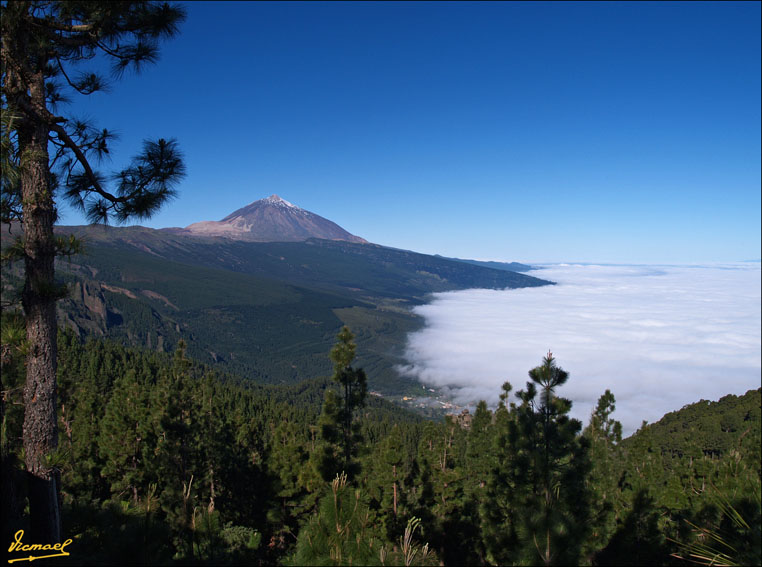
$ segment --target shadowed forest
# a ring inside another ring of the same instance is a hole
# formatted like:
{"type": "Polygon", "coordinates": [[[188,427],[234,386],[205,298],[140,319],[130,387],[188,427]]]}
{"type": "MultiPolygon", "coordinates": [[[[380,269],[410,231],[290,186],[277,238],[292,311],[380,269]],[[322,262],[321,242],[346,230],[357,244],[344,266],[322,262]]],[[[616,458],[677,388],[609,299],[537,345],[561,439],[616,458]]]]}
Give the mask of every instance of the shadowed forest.
{"type": "MultiPolygon", "coordinates": [[[[334,377],[285,386],[257,385],[188,360],[182,342],[174,355],[130,349],[102,340],[81,341],[69,331],[59,336],[59,449],[50,462],[61,478],[64,535],[73,541],[61,563],[112,564],[223,563],[317,565],[494,565],[523,564],[664,565],[715,560],[741,565],[760,562],[760,391],[690,405],[622,440],[612,392],[605,391],[586,425],[567,416],[571,403],[555,392],[570,377],[548,353],[513,399],[511,384],[504,384],[501,405],[492,412],[482,401],[476,409],[435,423],[366,393],[364,371],[351,365],[356,353],[351,333],[345,328],[328,354],[335,367],[334,377]]],[[[11,541],[16,530],[28,528],[21,450],[23,351],[8,349],[3,358],[3,541],[11,541]]],[[[7,336],[15,326],[8,317],[2,327],[7,336]]]]}

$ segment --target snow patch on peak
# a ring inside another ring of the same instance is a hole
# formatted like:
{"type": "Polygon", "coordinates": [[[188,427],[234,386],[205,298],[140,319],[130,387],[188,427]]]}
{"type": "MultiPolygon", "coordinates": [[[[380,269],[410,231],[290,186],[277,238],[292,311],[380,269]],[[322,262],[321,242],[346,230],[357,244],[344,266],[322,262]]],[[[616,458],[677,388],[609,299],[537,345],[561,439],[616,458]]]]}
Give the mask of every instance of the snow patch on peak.
{"type": "Polygon", "coordinates": [[[274,194],[262,200],[262,201],[268,204],[296,209],[300,208],[274,194]]]}

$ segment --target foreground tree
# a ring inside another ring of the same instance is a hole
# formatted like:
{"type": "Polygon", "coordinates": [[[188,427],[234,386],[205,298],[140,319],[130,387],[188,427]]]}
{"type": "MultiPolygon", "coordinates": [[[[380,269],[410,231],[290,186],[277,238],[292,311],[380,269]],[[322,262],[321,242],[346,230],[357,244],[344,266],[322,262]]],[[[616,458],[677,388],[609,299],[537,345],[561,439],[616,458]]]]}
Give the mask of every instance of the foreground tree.
{"type": "Polygon", "coordinates": [[[364,406],[367,392],[367,381],[365,372],[362,368],[356,369],[350,366],[355,357],[356,347],[353,335],[347,326],[343,326],[337,337],[337,342],[331,351],[330,357],[334,364],[334,371],[333,380],[340,385],[343,395],[339,413],[340,425],[342,433],[342,444],[345,466],[348,466],[359,441],[359,426],[354,420],[354,413],[364,406]]]}
{"type": "Polygon", "coordinates": [[[355,357],[356,347],[353,334],[345,325],[337,335],[337,342],[330,352],[330,357],[334,364],[333,380],[341,387],[339,394],[330,388],[326,391],[325,400],[319,422],[321,437],[321,443],[315,454],[316,468],[324,481],[330,481],[340,473],[346,473],[349,479],[353,478],[357,471],[356,455],[361,439],[359,422],[355,418],[356,412],[364,406],[367,392],[367,379],[363,368],[353,368],[351,364],[355,357]]]}
{"type": "Polygon", "coordinates": [[[402,535],[398,538],[388,539],[379,533],[378,527],[371,524],[366,492],[361,489],[352,489],[345,474],[340,474],[331,482],[330,489],[321,499],[317,511],[304,526],[299,534],[294,553],[286,560],[285,565],[381,565],[432,566],[440,564],[436,554],[430,550],[428,543],[416,542],[415,533],[421,526],[421,520],[415,516],[409,519],[402,535]]]}
{"type": "Polygon", "coordinates": [[[556,395],[556,389],[567,381],[569,374],[558,366],[549,352],[542,364],[530,371],[526,390],[517,392],[518,404],[505,405],[511,386],[506,382],[496,417],[496,462],[489,479],[482,511],[484,539],[489,561],[498,564],[558,565],[579,564],[582,544],[589,529],[589,491],[585,482],[590,470],[587,440],[580,435],[581,422],[568,416],[572,402],[556,395]]]}
{"type": "Polygon", "coordinates": [[[591,471],[587,479],[591,501],[590,534],[583,548],[583,556],[589,561],[594,552],[605,547],[616,527],[616,510],[622,507],[622,464],[624,457],[620,444],[622,439],[622,425],[610,416],[615,410],[615,398],[609,389],[599,398],[596,408],[592,411],[589,424],[582,433],[590,445],[591,471]]]}
{"type": "Polygon", "coordinates": [[[184,176],[184,165],[174,141],[148,141],[128,168],[107,176],[92,165],[108,154],[113,134],[83,121],[56,113],[59,104],[67,101],[66,92],[88,95],[103,89],[106,81],[99,74],[82,70],[80,64],[101,55],[111,59],[116,78],[130,67],[137,69],[156,60],[159,40],[175,35],[185,15],[181,8],[163,2],[13,1],[0,4],[1,30],[3,161],[2,189],[0,220],[5,223],[22,222],[23,235],[6,259],[24,261],[25,279],[21,300],[26,321],[26,380],[24,392],[25,413],[23,435],[32,531],[35,541],[61,541],[57,477],[51,458],[57,447],[56,388],[57,325],[55,303],[66,291],[55,283],[54,264],[55,256],[75,251],[75,241],[54,237],[53,228],[57,216],[55,191],[61,189],[63,198],[83,211],[92,222],[149,217],[174,195],[176,183],[184,176]]]}
{"type": "Polygon", "coordinates": [[[370,523],[366,497],[361,490],[355,490],[348,484],[346,474],[341,473],[331,482],[330,489],[320,501],[317,512],[301,530],[294,555],[291,559],[293,565],[363,565],[378,564],[377,558],[380,547],[380,542],[373,532],[373,527],[370,523]]]}

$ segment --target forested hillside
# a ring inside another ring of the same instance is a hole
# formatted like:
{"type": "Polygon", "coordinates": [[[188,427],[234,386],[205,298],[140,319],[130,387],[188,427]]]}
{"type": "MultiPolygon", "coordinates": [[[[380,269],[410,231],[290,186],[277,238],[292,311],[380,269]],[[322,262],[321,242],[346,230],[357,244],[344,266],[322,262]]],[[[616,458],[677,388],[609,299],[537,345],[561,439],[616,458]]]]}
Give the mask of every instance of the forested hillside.
{"type": "MultiPolygon", "coordinates": [[[[162,563],[447,565],[584,564],[612,565],[681,564],[702,528],[718,534],[732,549],[708,539],[704,544],[730,556],[738,564],[759,564],[760,494],[760,390],[687,406],[623,440],[614,415],[615,395],[606,391],[586,425],[568,417],[570,402],[555,395],[555,389],[569,377],[548,355],[513,399],[506,383],[502,404],[493,411],[481,402],[475,412],[433,422],[369,395],[350,409],[351,432],[346,474],[326,469],[320,455],[343,455],[340,417],[345,390],[328,376],[290,386],[257,385],[190,360],[181,344],[173,355],[128,348],[102,340],[81,341],[69,331],[59,338],[59,452],[50,456],[62,479],[64,533],[73,540],[70,557],[55,560],[61,564],[158,564],[162,563]]],[[[10,349],[3,355],[3,541],[26,523],[24,491],[20,461],[22,359],[20,351],[10,349]]],[[[361,379],[352,350],[339,366],[361,379]]],[[[6,317],[4,331],[14,326],[6,317]]]]}
{"type": "MultiPolygon", "coordinates": [[[[93,335],[115,339],[123,344],[170,353],[181,337],[186,341],[188,354],[196,360],[217,365],[261,383],[293,383],[331,371],[325,354],[342,325],[350,325],[361,348],[359,362],[366,369],[372,389],[388,395],[401,396],[421,388],[411,381],[400,377],[393,367],[404,362],[402,355],[407,335],[422,323],[408,308],[424,302],[434,292],[475,287],[500,288],[546,285],[550,282],[513,272],[480,267],[417,253],[373,245],[312,239],[306,242],[240,242],[227,239],[177,235],[170,232],[139,227],[92,227],[58,227],[56,232],[66,237],[73,233],[81,244],[81,253],[56,261],[57,278],[68,286],[68,293],[57,304],[60,323],[74,330],[82,337],[93,335]]],[[[11,302],[22,286],[21,264],[3,268],[3,298],[11,302]]],[[[12,245],[18,226],[2,236],[4,248],[12,245]]]]}

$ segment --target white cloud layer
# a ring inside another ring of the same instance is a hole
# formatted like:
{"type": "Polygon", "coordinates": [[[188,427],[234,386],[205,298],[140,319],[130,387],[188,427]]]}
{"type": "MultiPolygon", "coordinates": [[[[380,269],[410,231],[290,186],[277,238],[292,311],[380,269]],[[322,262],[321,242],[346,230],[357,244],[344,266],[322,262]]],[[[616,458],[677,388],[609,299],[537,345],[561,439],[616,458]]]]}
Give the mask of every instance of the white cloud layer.
{"type": "Polygon", "coordinates": [[[409,364],[399,371],[428,385],[446,388],[457,402],[468,403],[484,399],[491,405],[496,405],[502,383],[510,380],[515,390],[524,388],[529,370],[540,364],[543,356],[551,349],[559,365],[571,374],[568,382],[558,393],[573,400],[572,414],[586,424],[599,396],[608,388],[614,393],[618,404],[614,417],[622,422],[626,435],[636,430],[644,419],[654,423],[664,414],[701,399],[716,400],[727,394],[741,394],[761,384],[762,306],[759,262],[728,265],[696,266],[632,266],[554,265],[532,274],[559,283],[555,286],[509,290],[470,290],[436,294],[432,302],[414,310],[425,319],[426,328],[409,336],[406,355],[409,364]]]}

